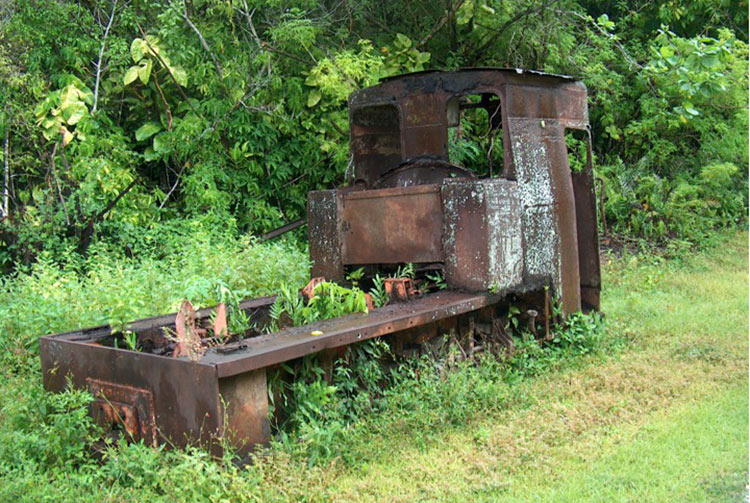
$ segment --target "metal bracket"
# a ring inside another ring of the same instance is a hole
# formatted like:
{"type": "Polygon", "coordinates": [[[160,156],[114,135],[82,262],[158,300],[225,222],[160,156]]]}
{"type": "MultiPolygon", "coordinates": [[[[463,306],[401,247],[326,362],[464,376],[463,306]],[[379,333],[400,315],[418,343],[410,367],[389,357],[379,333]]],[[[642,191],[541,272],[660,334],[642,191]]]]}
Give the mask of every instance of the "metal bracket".
{"type": "Polygon", "coordinates": [[[126,431],[131,439],[135,441],[143,440],[147,445],[156,446],[156,425],[154,411],[153,395],[150,390],[108,382],[96,379],[88,378],[86,380],[89,390],[95,398],[91,405],[92,415],[105,427],[119,425],[126,431]]]}

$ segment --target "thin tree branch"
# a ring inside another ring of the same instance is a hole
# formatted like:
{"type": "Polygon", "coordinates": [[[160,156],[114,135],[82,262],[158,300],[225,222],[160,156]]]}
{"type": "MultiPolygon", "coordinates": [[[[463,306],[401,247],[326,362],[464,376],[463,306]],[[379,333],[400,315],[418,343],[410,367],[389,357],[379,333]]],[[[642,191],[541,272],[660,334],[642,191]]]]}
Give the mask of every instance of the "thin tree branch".
{"type": "Polygon", "coordinates": [[[448,11],[423,39],[416,44],[415,48],[421,48],[438,33],[447,22],[452,14],[459,10],[465,1],[466,0],[460,0],[454,4],[452,4],[448,11]]]}
{"type": "Polygon", "coordinates": [[[3,199],[2,210],[4,218],[9,216],[9,205],[10,183],[9,151],[9,127],[6,129],[4,141],[4,178],[3,199]]]}
{"type": "Polygon", "coordinates": [[[168,103],[165,97],[161,87],[158,80],[156,73],[152,76],[154,77],[154,83],[158,91],[159,95],[161,99],[164,104],[168,119],[168,131],[171,131],[172,124],[173,120],[173,116],[171,110],[171,108],[168,103]]]}
{"type": "Polygon", "coordinates": [[[50,156],[50,168],[53,175],[59,198],[65,217],[66,221],[66,225],[70,226],[70,219],[66,208],[59,181],[56,171],[55,163],[55,159],[57,151],[59,145],[59,141],[56,141],[52,152],[50,156]]]}
{"type": "Polygon", "coordinates": [[[315,60],[309,61],[304,59],[300,57],[283,51],[274,47],[267,43],[268,42],[263,41],[261,46],[269,51],[305,64],[315,63],[315,60]]]}
{"type": "Polygon", "coordinates": [[[92,215],[83,231],[82,231],[77,249],[80,254],[85,255],[91,242],[91,238],[94,232],[95,223],[102,220],[107,213],[112,210],[115,206],[137,183],[138,179],[136,178],[112,200],[108,204],[105,208],[96,215],[92,215]]]}
{"type": "Polygon", "coordinates": [[[134,178],[128,186],[124,189],[111,201],[108,204],[96,217],[96,221],[102,220],[106,214],[110,212],[121,199],[137,184],[138,180],[137,178],[134,178]]]}
{"type": "Polygon", "coordinates": [[[197,110],[195,108],[179,83],[171,71],[168,66],[147,39],[146,33],[140,25],[136,22],[138,27],[141,32],[144,41],[165,70],[172,80],[181,95],[193,112],[202,119],[205,120],[202,114],[197,110]]]}
{"type": "Polygon", "coordinates": [[[114,19],[115,12],[116,10],[117,0],[113,0],[113,5],[111,14],[103,36],[99,54],[98,62],[96,64],[96,77],[95,82],[93,104],[91,112],[96,112],[98,104],[99,89],[101,74],[101,67],[107,38],[114,19]]]}
{"type": "Polygon", "coordinates": [[[180,179],[181,176],[185,169],[188,163],[184,163],[180,171],[177,175],[176,179],[174,183],[169,191],[166,195],[164,199],[161,203],[158,208],[158,211],[162,209],[169,198],[176,188],[179,183],[180,179]]]}
{"type": "Polygon", "coordinates": [[[195,25],[190,19],[187,12],[187,5],[184,5],[183,17],[192,30],[195,32],[199,39],[201,44],[206,52],[208,53],[212,60],[216,69],[220,79],[223,79],[223,71],[221,66],[218,60],[205,39],[199,30],[195,25]]]}
{"type": "Polygon", "coordinates": [[[550,2],[542,5],[533,5],[520,12],[507,21],[477,49],[473,52],[472,59],[477,55],[482,53],[486,50],[513,24],[525,17],[535,13],[540,12],[548,8],[561,0],[551,0],[550,2]]]}
{"type": "Polygon", "coordinates": [[[585,16],[577,12],[569,10],[559,10],[558,8],[557,12],[561,14],[566,14],[571,15],[580,19],[592,26],[604,36],[610,39],[622,54],[631,66],[632,65],[642,71],[643,66],[636,61],[627,51],[624,47],[613,34],[609,33],[600,26],[589,16],[585,16]]]}
{"type": "Polygon", "coordinates": [[[236,9],[243,14],[246,19],[248,25],[252,35],[259,48],[262,44],[261,40],[259,37],[253,23],[252,18],[256,11],[255,7],[250,13],[246,0],[243,0],[243,5],[245,9],[244,12],[238,8],[236,9]]]}

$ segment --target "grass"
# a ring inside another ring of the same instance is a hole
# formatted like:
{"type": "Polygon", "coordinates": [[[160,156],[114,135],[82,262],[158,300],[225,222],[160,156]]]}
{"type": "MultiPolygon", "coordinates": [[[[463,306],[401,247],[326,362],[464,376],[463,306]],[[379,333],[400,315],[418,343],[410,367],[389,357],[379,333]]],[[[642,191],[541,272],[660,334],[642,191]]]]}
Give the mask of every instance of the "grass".
{"type": "Polygon", "coordinates": [[[330,438],[323,436],[295,437],[301,448],[286,444],[274,446],[252,465],[242,469],[209,459],[202,453],[157,451],[136,445],[113,446],[102,464],[91,459],[72,431],[86,421],[65,412],[77,410],[74,396],[57,403],[40,390],[37,363],[30,363],[20,371],[3,370],[7,381],[0,388],[0,445],[0,500],[41,501],[46,496],[52,500],[89,501],[697,501],[745,501],[748,462],[748,291],[747,234],[742,233],[701,254],[676,260],[636,257],[606,260],[603,304],[609,333],[606,352],[559,360],[534,377],[511,381],[494,376],[500,369],[489,364],[459,369],[440,379],[405,380],[391,391],[380,413],[365,416],[357,424],[341,426],[330,438]],[[334,449],[335,454],[310,465],[307,442],[334,449]]]}
{"type": "MultiPolygon", "coordinates": [[[[744,233],[701,256],[683,261],[614,261],[606,267],[604,305],[611,332],[620,332],[629,339],[628,349],[609,360],[545,375],[522,385],[524,401],[435,439],[428,449],[413,444],[395,456],[385,456],[337,479],[327,491],[339,501],[712,501],[730,501],[743,491],[747,476],[747,367],[748,331],[747,237],[744,233]]],[[[394,445],[411,444],[405,437],[392,439],[394,445]]]]}

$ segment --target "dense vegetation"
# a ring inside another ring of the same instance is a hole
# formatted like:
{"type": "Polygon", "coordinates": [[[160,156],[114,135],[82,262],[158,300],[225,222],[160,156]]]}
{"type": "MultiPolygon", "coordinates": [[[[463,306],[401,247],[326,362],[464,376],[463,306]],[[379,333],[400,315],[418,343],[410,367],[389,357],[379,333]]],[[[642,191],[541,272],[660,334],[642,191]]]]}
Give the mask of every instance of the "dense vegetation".
{"type": "MultiPolygon", "coordinates": [[[[33,342],[40,327],[71,328],[112,305],[112,296],[102,293],[101,281],[108,281],[119,295],[140,297],[153,288],[166,298],[212,296],[211,273],[196,261],[206,250],[181,261],[201,288],[191,290],[167,270],[152,271],[153,264],[129,265],[87,277],[51,270],[41,263],[14,288],[25,301],[3,293],[0,306],[15,305],[16,309],[0,310],[3,347],[0,353],[0,501],[208,501],[414,501],[420,498],[438,501],[527,501],[531,493],[541,501],[605,500],[610,501],[738,501],[747,481],[747,233],[728,241],[725,235],[705,256],[686,260],[628,256],[606,260],[604,303],[609,331],[605,335],[597,319],[577,317],[561,329],[555,343],[545,346],[524,338],[517,341],[519,352],[509,359],[479,358],[476,362],[424,359],[406,360],[390,372],[375,364],[372,357],[387,349],[374,342],[354,347],[350,365],[338,368],[332,387],[312,371],[293,383],[298,401],[289,418],[292,428],[276,436],[272,448],[243,468],[228,459],[212,460],[204,450],[172,451],[123,442],[92,447],[101,435],[86,413],[91,396],[77,390],[55,395],[43,392],[33,342]],[[39,298],[44,308],[33,312],[31,298],[39,298]],[[138,279],[152,277],[143,291],[138,279]],[[46,310],[56,315],[38,320],[46,310]],[[56,304],[71,304],[54,312],[56,304]],[[642,469],[644,456],[650,469],[642,469]]],[[[263,250],[241,256],[220,249],[215,256],[250,259],[232,286],[237,287],[263,275],[263,250]]],[[[267,252],[295,263],[295,251],[276,249],[267,252]]]]}
{"type": "MultiPolygon", "coordinates": [[[[634,2],[450,0],[409,4],[370,1],[314,2],[308,0],[194,1],[92,0],[83,2],[7,1],[0,5],[0,140],[4,147],[0,202],[0,266],[8,272],[20,263],[32,263],[42,251],[86,253],[93,242],[104,242],[117,254],[148,256],[166,246],[182,246],[194,230],[231,237],[246,233],[259,233],[303,215],[307,190],[341,185],[348,163],[346,99],[351,90],[376,83],[383,76],[426,68],[454,68],[472,66],[512,66],[580,76],[589,88],[597,170],[607,232],[621,239],[644,239],[655,244],[699,243],[709,229],[743,221],[747,206],[747,2],[722,0],[634,2]]],[[[479,150],[456,148],[456,155],[470,167],[479,150]]],[[[466,141],[476,134],[469,123],[463,132],[466,141]]]]}

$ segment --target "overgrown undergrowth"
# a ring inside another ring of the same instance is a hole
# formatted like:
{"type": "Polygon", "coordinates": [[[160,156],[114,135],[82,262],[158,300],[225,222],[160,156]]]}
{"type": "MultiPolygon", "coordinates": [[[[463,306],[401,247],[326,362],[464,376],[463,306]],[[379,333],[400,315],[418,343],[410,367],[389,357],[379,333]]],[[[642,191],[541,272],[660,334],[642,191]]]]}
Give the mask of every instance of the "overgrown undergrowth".
{"type": "MultiPolygon", "coordinates": [[[[471,434],[479,446],[489,442],[491,434],[483,424],[489,418],[530,408],[544,397],[529,390],[535,385],[598,363],[617,366],[618,354],[651,341],[622,314],[624,309],[642,312],[645,320],[657,320],[672,308],[653,302],[660,289],[677,288],[669,278],[679,270],[701,270],[706,265],[691,259],[673,260],[634,256],[614,259],[606,266],[617,303],[606,334],[598,317],[575,316],[558,329],[558,338],[542,347],[527,336],[516,340],[517,352],[505,359],[478,357],[476,361],[424,358],[404,360],[389,369],[374,362],[388,350],[383,343],[371,342],[352,347],[346,365],[336,366],[331,384],[324,380],[319,368],[311,360],[309,369],[300,371],[294,385],[290,421],[280,431],[270,449],[260,454],[253,464],[240,468],[229,458],[214,461],[202,450],[169,451],[136,444],[112,443],[94,453],[91,447],[100,434],[85,413],[90,396],[80,391],[54,395],[42,391],[35,336],[74,327],[83,320],[108,320],[107,302],[119,300],[107,292],[141,295],[155,287],[173,291],[148,294],[164,303],[149,308],[171,307],[189,288],[179,274],[152,269],[153,263],[132,264],[115,275],[114,265],[103,262],[102,269],[69,266],[60,270],[52,261],[40,263],[35,270],[6,282],[0,312],[4,383],[0,388],[0,499],[10,501],[228,501],[325,500],[333,479],[375,466],[379,460],[400,458],[402,449],[432,452],[446,436],[471,434]],[[73,301],[53,319],[35,317],[45,306],[11,320],[21,306],[32,304],[36,295],[48,302],[73,301]],[[149,273],[160,279],[144,286],[140,284],[149,273]],[[632,296],[643,297],[646,304],[625,307],[636,300],[632,296]],[[111,281],[105,291],[98,282],[111,281]],[[86,313],[92,308],[100,314],[86,313]]],[[[224,279],[232,288],[249,290],[271,258],[289,267],[287,277],[306,277],[306,265],[295,248],[266,247],[209,248],[169,259],[209,278],[213,266],[242,258],[246,260],[242,274],[232,274],[224,279]]],[[[691,362],[720,365],[726,357],[725,351],[687,342],[674,348],[674,356],[686,370],[691,362]]],[[[213,286],[209,285],[197,293],[210,303],[213,286]]],[[[156,314],[146,308],[137,315],[156,314]]]]}

